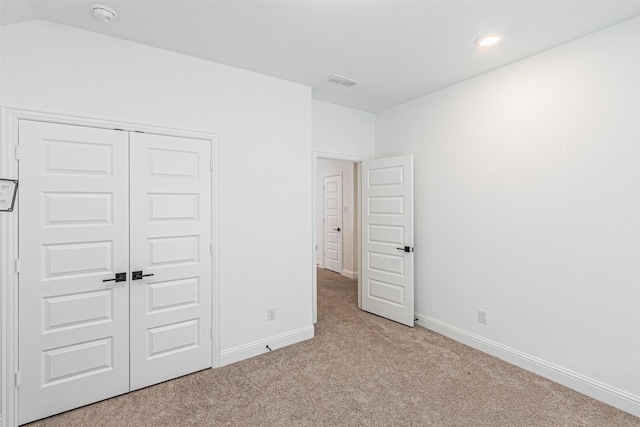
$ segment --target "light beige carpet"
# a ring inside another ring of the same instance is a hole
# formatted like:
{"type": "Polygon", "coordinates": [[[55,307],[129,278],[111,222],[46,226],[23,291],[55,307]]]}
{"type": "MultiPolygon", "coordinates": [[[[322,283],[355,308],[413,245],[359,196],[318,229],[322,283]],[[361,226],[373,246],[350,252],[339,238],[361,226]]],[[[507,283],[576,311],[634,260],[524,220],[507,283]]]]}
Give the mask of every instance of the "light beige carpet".
{"type": "Polygon", "coordinates": [[[640,419],[552,382],[420,327],[409,328],[358,310],[356,306],[356,282],[324,270],[318,270],[318,322],[314,339],[215,370],[207,370],[69,412],[31,424],[37,426],[290,426],[640,426],[640,419]]]}

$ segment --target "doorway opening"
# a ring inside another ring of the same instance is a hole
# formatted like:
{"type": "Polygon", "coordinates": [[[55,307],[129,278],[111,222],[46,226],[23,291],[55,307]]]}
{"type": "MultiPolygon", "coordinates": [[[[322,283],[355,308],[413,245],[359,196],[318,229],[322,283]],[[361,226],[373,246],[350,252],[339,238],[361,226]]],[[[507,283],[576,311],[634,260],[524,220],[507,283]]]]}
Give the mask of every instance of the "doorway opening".
{"type": "Polygon", "coordinates": [[[354,162],[326,159],[318,159],[317,179],[318,187],[316,204],[318,212],[316,216],[317,220],[316,229],[317,248],[316,253],[318,267],[332,271],[352,279],[357,278],[357,268],[354,255],[355,235],[355,216],[357,212],[355,201],[356,192],[354,176],[355,167],[354,162]]]}
{"type": "MultiPolygon", "coordinates": [[[[350,279],[358,279],[360,266],[360,209],[359,205],[360,163],[364,157],[314,152],[313,161],[313,241],[314,249],[312,287],[313,323],[317,323],[317,268],[328,270],[350,279]]],[[[358,282],[358,305],[360,308],[360,284],[358,282]]]]}

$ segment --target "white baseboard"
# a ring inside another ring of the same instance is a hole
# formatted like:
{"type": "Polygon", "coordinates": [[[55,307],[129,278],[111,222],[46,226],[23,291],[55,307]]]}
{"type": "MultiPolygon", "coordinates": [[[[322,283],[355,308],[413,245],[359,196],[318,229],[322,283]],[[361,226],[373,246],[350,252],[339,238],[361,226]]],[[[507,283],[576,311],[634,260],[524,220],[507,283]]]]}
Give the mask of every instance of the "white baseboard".
{"type": "Polygon", "coordinates": [[[221,352],[220,363],[220,367],[243,360],[268,352],[267,345],[273,350],[280,348],[310,339],[314,337],[314,326],[312,325],[306,327],[280,334],[261,340],[232,348],[221,352]]]}
{"type": "Polygon", "coordinates": [[[351,279],[357,279],[358,277],[358,272],[345,269],[343,269],[341,273],[342,275],[351,279]]]}
{"type": "Polygon", "coordinates": [[[583,375],[496,342],[422,314],[415,313],[417,324],[452,339],[489,354],[577,391],[634,415],[640,417],[640,396],[634,395],[583,375]]]}

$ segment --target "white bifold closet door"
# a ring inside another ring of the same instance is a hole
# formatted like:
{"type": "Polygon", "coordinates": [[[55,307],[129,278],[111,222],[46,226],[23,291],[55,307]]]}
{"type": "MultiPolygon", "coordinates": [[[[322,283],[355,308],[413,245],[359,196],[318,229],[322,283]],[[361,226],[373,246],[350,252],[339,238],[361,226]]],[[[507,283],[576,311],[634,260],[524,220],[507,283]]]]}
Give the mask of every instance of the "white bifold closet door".
{"type": "Polygon", "coordinates": [[[211,258],[209,248],[211,236],[211,199],[210,146],[209,141],[22,120],[19,126],[20,159],[19,240],[20,273],[19,278],[19,423],[22,424],[211,366],[211,258]]]}

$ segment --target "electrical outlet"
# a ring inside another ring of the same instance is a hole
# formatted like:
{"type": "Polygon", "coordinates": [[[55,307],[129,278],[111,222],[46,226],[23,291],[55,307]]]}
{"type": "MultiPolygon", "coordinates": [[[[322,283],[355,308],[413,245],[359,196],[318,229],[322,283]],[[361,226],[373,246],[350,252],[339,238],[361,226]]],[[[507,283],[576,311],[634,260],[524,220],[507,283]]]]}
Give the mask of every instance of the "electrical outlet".
{"type": "Polygon", "coordinates": [[[478,322],[481,324],[487,324],[487,312],[483,310],[478,310],[478,322]]]}
{"type": "Polygon", "coordinates": [[[269,307],[267,311],[267,315],[268,321],[272,321],[276,319],[276,308],[274,307],[269,307]]]}

